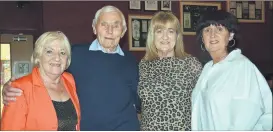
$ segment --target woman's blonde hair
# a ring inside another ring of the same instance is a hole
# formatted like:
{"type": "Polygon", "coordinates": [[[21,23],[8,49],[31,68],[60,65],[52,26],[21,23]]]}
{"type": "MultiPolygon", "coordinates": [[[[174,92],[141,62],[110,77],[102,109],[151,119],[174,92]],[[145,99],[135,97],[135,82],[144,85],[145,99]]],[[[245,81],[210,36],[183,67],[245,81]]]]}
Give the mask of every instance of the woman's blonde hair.
{"type": "Polygon", "coordinates": [[[50,32],[46,32],[41,35],[37,40],[35,43],[35,47],[33,53],[31,57],[31,62],[34,68],[36,66],[40,67],[39,66],[39,62],[42,55],[42,53],[45,47],[45,45],[49,44],[56,40],[60,41],[61,45],[62,43],[67,53],[68,59],[66,66],[66,70],[68,68],[71,62],[71,47],[68,39],[65,34],[60,31],[52,31],[50,32]]]}
{"type": "Polygon", "coordinates": [[[174,27],[175,31],[176,29],[177,37],[176,42],[174,47],[175,57],[183,58],[184,57],[189,55],[184,51],[183,39],[182,36],[180,23],[176,16],[171,12],[167,11],[161,11],[159,12],[158,12],[152,17],[151,22],[149,26],[149,29],[146,44],[146,53],[144,57],[144,60],[153,60],[159,57],[158,56],[157,50],[155,44],[155,38],[154,34],[156,30],[161,28],[166,28],[166,25],[169,24],[174,27]]]}

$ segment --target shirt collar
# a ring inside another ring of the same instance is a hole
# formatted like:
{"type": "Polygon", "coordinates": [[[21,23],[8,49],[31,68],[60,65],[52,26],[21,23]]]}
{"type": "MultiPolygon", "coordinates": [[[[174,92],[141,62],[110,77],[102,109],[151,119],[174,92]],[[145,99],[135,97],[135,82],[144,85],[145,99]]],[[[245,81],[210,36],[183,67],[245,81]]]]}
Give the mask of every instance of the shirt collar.
{"type": "Polygon", "coordinates": [[[241,50],[239,49],[234,49],[234,50],[230,52],[226,58],[225,57],[224,61],[232,61],[238,58],[236,57],[241,54],[241,50]]]}
{"type": "MultiPolygon", "coordinates": [[[[224,62],[229,62],[234,60],[237,59],[238,55],[242,54],[241,53],[241,50],[237,48],[238,49],[235,49],[229,53],[225,59],[219,62],[219,64],[226,63],[224,62]]],[[[215,65],[213,63],[213,61],[212,59],[209,63],[210,67],[211,66],[215,65]]]]}
{"type": "MultiPolygon", "coordinates": [[[[101,51],[105,53],[108,53],[102,48],[101,43],[100,45],[97,39],[95,40],[91,43],[91,44],[89,48],[89,50],[94,51],[101,51]]],[[[122,56],[124,56],[124,53],[120,47],[118,43],[118,45],[116,49],[113,53],[113,54],[116,53],[122,56]]]]}

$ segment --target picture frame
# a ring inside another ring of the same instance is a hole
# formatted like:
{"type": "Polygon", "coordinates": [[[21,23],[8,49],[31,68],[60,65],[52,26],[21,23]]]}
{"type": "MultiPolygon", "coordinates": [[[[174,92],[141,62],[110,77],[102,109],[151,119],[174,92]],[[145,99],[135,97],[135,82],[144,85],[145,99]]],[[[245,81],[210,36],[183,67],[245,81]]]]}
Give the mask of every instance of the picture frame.
{"type": "Polygon", "coordinates": [[[237,18],[240,23],[264,23],[265,21],[265,5],[264,1],[232,1],[228,0],[226,6],[227,4],[227,11],[233,14],[237,18]]]}
{"type": "Polygon", "coordinates": [[[183,36],[184,35],[194,35],[196,34],[195,29],[196,31],[197,22],[199,19],[201,14],[206,11],[211,10],[220,10],[221,8],[221,2],[185,2],[181,1],[180,4],[180,19],[182,31],[183,36]]]}
{"type": "Polygon", "coordinates": [[[172,7],[171,9],[172,1],[170,0],[162,0],[161,3],[161,10],[166,10],[171,11],[172,7]]]}
{"type": "Polygon", "coordinates": [[[13,76],[17,77],[21,77],[26,75],[30,73],[32,68],[31,62],[29,61],[16,61],[14,62],[13,71],[13,76]]]}
{"type": "Polygon", "coordinates": [[[158,1],[152,0],[146,0],[148,1],[144,1],[145,8],[143,8],[147,11],[150,11],[148,10],[153,11],[157,11],[158,9],[158,1]]]}
{"type": "Polygon", "coordinates": [[[134,10],[141,10],[141,1],[139,0],[130,0],[129,3],[129,9],[134,10]]]}
{"type": "Polygon", "coordinates": [[[137,15],[132,14],[128,15],[128,31],[129,49],[131,51],[145,51],[146,49],[146,43],[148,32],[149,27],[151,18],[152,18],[152,15],[137,15]]]}

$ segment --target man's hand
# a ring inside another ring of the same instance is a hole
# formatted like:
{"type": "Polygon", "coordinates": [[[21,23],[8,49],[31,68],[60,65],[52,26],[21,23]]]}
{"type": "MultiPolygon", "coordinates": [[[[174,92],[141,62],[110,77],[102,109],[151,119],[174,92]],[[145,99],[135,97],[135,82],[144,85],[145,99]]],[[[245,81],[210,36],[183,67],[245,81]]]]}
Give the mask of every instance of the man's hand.
{"type": "Polygon", "coordinates": [[[138,120],[141,121],[141,114],[137,114],[138,120]]]}
{"type": "Polygon", "coordinates": [[[20,89],[11,87],[11,82],[15,80],[17,78],[11,78],[11,80],[10,80],[4,84],[2,92],[3,102],[4,105],[9,105],[7,104],[11,101],[16,101],[16,97],[19,96],[21,96],[22,93],[22,89],[21,91],[20,89]]]}

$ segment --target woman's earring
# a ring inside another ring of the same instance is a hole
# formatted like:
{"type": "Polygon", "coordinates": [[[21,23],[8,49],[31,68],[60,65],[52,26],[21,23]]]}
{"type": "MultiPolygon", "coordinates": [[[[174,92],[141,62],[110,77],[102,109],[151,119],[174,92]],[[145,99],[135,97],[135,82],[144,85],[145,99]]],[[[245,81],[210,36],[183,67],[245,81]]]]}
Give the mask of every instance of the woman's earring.
{"type": "Polygon", "coordinates": [[[230,41],[233,41],[233,44],[230,46],[228,47],[231,47],[235,46],[235,42],[234,38],[230,41]]]}
{"type": "Polygon", "coordinates": [[[204,42],[203,41],[203,37],[201,35],[202,44],[201,45],[201,50],[203,51],[207,51],[205,50],[207,49],[203,48],[204,42]]]}
{"type": "Polygon", "coordinates": [[[201,50],[203,51],[207,51],[205,50],[207,49],[203,48],[203,44],[201,44],[201,50]]]}

